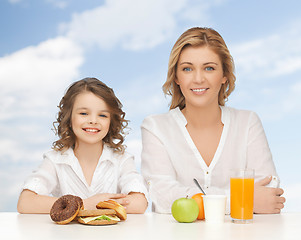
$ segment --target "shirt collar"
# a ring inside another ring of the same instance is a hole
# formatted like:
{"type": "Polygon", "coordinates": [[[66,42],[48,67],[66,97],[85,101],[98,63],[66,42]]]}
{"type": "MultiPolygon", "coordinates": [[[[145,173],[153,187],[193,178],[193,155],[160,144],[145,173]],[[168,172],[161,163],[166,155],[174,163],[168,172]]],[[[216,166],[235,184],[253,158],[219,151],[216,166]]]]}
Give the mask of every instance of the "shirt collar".
{"type": "MultiPolygon", "coordinates": [[[[60,153],[60,157],[56,159],[56,163],[65,164],[72,166],[73,166],[75,161],[79,161],[78,160],[74,154],[74,152],[73,148],[70,148],[65,151],[66,152],[60,153]]],[[[110,161],[114,164],[116,160],[113,155],[114,153],[113,149],[111,148],[106,144],[104,144],[103,151],[100,157],[99,162],[99,163],[105,161],[110,161]]]]}
{"type": "MultiPolygon", "coordinates": [[[[179,107],[176,108],[169,111],[174,117],[177,122],[181,125],[187,126],[187,121],[185,117],[181,111],[179,107]]],[[[227,108],[224,106],[220,106],[221,112],[221,121],[224,125],[227,120],[229,114],[227,108]]]]}

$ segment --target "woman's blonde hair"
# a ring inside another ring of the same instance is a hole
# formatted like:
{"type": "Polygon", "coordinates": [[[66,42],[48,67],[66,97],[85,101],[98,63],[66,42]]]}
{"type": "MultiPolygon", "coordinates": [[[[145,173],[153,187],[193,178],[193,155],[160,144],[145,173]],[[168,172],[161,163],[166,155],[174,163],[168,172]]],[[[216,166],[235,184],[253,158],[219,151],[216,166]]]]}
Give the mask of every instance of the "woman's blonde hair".
{"type": "Polygon", "coordinates": [[[109,131],[103,140],[107,144],[116,151],[123,153],[126,147],[123,145],[124,139],[124,130],[128,124],[128,120],[124,120],[125,113],[122,109],[122,105],[118,98],[115,96],[114,91],[98,79],[94,78],[85,78],[73,83],[67,90],[65,94],[61,100],[58,107],[59,111],[57,119],[53,124],[56,135],[58,135],[59,139],[53,143],[53,149],[59,151],[65,151],[70,147],[74,148],[75,144],[76,138],[71,126],[71,121],[72,111],[75,100],[78,95],[84,92],[91,92],[97,96],[104,100],[108,107],[111,115],[109,131]]]}
{"type": "Polygon", "coordinates": [[[170,110],[178,107],[182,110],[185,106],[185,99],[179,87],[175,81],[177,77],[176,74],[178,61],[181,53],[183,49],[187,46],[204,46],[208,47],[212,50],[219,56],[222,63],[224,77],[228,80],[221,86],[218,97],[218,101],[219,105],[224,106],[226,101],[231,93],[235,87],[235,82],[236,78],[234,72],[234,63],[226,44],[220,34],[214,30],[210,28],[206,28],[194,27],[184,32],[178,39],[172,48],[169,60],[168,66],[168,70],[167,79],[162,88],[165,94],[166,95],[170,95],[172,98],[170,106],[170,110]]]}

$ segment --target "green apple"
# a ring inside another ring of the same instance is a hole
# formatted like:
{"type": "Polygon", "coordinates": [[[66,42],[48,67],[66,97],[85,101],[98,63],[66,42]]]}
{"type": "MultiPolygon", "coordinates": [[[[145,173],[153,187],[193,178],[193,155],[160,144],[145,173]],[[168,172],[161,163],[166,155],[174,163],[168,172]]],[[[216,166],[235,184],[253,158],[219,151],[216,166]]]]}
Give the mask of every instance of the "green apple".
{"type": "Polygon", "coordinates": [[[199,208],[197,202],[193,199],[187,197],[185,198],[180,198],[174,201],[171,208],[172,216],[179,222],[190,223],[196,220],[199,213],[199,208]]]}

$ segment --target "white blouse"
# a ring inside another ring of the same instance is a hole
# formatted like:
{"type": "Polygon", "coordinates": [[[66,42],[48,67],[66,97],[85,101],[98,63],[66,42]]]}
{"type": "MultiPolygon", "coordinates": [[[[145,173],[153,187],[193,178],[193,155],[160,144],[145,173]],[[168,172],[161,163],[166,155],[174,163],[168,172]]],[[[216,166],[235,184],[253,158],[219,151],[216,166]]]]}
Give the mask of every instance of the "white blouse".
{"type": "Polygon", "coordinates": [[[63,153],[59,151],[52,150],[45,154],[44,155],[44,159],[38,170],[33,172],[26,180],[22,189],[28,189],[40,195],[52,195],[56,197],[59,197],[66,194],[76,195],[84,199],[92,196],[98,193],[122,193],[127,194],[130,192],[139,192],[144,194],[148,199],[147,190],[143,178],[136,170],[133,156],[126,152],[122,154],[115,153],[111,148],[104,144],[104,149],[94,173],[92,180],[91,185],[88,184],[85,178],[81,167],[71,147],[63,153]]]}
{"type": "Polygon", "coordinates": [[[277,175],[265,134],[259,117],[253,112],[226,107],[221,107],[222,113],[221,121],[224,125],[220,141],[212,161],[208,167],[192,140],[186,128],[187,123],[186,119],[178,107],[164,114],[149,116],[143,122],[141,127],[142,133],[142,163],[141,170],[144,177],[149,185],[149,192],[153,205],[153,211],[161,213],[170,213],[173,201],[181,197],[191,196],[200,192],[193,181],[195,177],[202,186],[205,192],[209,194],[227,194],[227,213],[230,212],[229,206],[230,194],[230,180],[231,170],[235,168],[250,168],[255,170],[255,182],[267,176],[277,175]]]}

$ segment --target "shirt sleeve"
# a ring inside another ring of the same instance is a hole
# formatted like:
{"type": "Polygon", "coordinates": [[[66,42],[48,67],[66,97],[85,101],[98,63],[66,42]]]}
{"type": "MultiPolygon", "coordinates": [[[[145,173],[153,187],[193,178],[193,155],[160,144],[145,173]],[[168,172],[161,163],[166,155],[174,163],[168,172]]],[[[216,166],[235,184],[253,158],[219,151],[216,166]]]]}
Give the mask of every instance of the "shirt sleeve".
{"type": "Polygon", "coordinates": [[[49,195],[52,193],[56,186],[58,181],[56,171],[53,162],[44,155],[44,159],[42,163],[38,168],[38,169],[31,174],[25,181],[23,187],[23,189],[27,189],[32,191],[40,195],[49,195]]]}
{"type": "Polygon", "coordinates": [[[256,113],[252,112],[249,121],[249,129],[247,147],[247,168],[255,169],[255,181],[260,180],[268,176],[277,175],[271,152],[268,143],[261,121],[256,113]]]}
{"type": "Polygon", "coordinates": [[[136,168],[134,158],[132,155],[126,154],[125,158],[121,164],[120,169],[120,176],[118,182],[118,186],[120,189],[121,193],[127,194],[131,192],[136,192],[143,193],[149,202],[149,198],[147,189],[146,184],[143,177],[136,171],[136,168]]]}
{"type": "Polygon", "coordinates": [[[142,153],[142,161],[141,170],[144,177],[148,183],[150,196],[152,201],[153,211],[160,213],[170,213],[172,204],[175,200],[181,197],[189,196],[190,197],[199,191],[197,187],[188,187],[183,185],[176,180],[176,173],[166,150],[164,146],[158,138],[153,134],[142,126],[142,142],[143,146],[142,153]]]}

